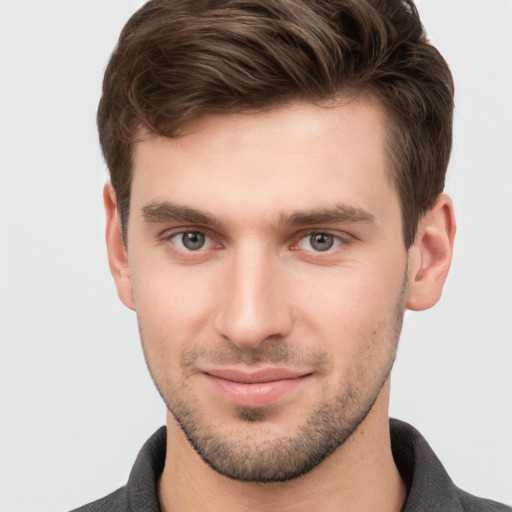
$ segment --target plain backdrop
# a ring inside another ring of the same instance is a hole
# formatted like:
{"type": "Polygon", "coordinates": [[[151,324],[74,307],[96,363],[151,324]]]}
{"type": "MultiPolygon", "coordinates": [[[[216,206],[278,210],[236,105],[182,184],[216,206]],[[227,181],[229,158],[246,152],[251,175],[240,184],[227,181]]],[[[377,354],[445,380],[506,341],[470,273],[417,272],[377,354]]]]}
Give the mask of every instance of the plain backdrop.
{"type": "MultiPolygon", "coordinates": [[[[165,410],[145,369],[134,314],[122,308],[109,275],[104,245],[101,189],[107,175],[97,142],[95,116],[103,70],[123,23],[143,2],[135,0],[0,0],[0,512],[49,512],[68,510],[111,492],[125,482],[136,455],[144,440],[165,421],[165,410]]],[[[391,414],[412,423],[424,434],[457,484],[472,493],[512,503],[512,112],[512,0],[425,0],[417,2],[428,33],[451,65],[457,88],[454,149],[446,188],[455,200],[459,228],[452,270],[441,303],[425,313],[408,313],[393,378],[391,414]]]]}

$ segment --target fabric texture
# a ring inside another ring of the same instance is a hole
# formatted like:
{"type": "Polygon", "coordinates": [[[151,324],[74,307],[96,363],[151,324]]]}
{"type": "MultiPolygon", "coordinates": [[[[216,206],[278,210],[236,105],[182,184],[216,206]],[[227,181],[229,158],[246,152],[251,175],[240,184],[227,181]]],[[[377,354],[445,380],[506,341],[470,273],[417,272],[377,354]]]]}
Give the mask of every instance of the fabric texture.
{"type": "MultiPolygon", "coordinates": [[[[493,501],[475,497],[456,487],[440,462],[426,441],[416,429],[402,421],[390,419],[391,442],[394,459],[402,477],[407,485],[409,493],[401,512],[512,512],[512,508],[493,501]]],[[[164,468],[166,448],[166,428],[162,427],[145,443],[136,460],[126,485],[106,497],[74,510],[73,512],[161,512],[158,500],[157,482],[164,468]]]]}

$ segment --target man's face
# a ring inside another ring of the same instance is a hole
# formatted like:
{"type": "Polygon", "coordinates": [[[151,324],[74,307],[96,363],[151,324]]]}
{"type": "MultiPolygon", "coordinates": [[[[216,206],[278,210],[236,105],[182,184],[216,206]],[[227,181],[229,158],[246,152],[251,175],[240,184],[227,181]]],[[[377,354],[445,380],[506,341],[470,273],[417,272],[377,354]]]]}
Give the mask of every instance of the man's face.
{"type": "Polygon", "coordinates": [[[403,243],[400,204],[390,180],[385,150],[385,117],[376,103],[356,101],[329,109],[298,102],[270,112],[205,117],[184,127],[182,136],[171,140],[153,136],[136,145],[128,233],[128,258],[131,293],[122,299],[136,310],[148,366],[165,403],[203,460],[220,472],[235,479],[273,482],[295,477],[315,467],[347,439],[362,422],[376,400],[384,400],[382,391],[394,359],[403,315],[408,255],[403,243]]]}

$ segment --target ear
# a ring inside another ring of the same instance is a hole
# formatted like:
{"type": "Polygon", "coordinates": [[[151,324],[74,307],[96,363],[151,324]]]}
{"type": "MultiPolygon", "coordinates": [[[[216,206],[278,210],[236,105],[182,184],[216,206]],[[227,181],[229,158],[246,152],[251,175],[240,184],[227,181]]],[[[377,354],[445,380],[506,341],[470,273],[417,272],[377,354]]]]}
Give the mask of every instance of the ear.
{"type": "Polygon", "coordinates": [[[106,217],[106,241],[108,256],[110,270],[115,282],[119,297],[125,306],[134,310],[134,305],[131,287],[130,274],[126,247],[123,238],[121,224],[117,208],[117,201],[116,194],[110,182],[104,185],[103,195],[106,217]]]}
{"type": "Polygon", "coordinates": [[[435,305],[440,299],[442,291],[451,263],[456,226],[452,200],[445,194],[441,194],[434,205],[421,219],[418,226],[418,231],[414,245],[409,251],[409,282],[406,307],[412,310],[425,310],[435,305]]]}

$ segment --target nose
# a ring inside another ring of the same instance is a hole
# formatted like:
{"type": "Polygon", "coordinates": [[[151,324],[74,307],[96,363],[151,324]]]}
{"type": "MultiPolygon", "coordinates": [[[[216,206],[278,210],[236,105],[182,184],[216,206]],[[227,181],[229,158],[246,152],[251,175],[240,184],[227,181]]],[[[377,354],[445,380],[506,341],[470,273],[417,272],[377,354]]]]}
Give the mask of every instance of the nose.
{"type": "Polygon", "coordinates": [[[215,328],[220,335],[242,349],[255,348],[264,341],[270,339],[284,338],[290,333],[292,326],[292,314],[291,307],[286,300],[287,294],[283,274],[285,270],[272,254],[267,250],[252,244],[241,250],[237,251],[229,260],[225,274],[226,278],[222,285],[219,295],[218,309],[215,320],[215,328]]]}

